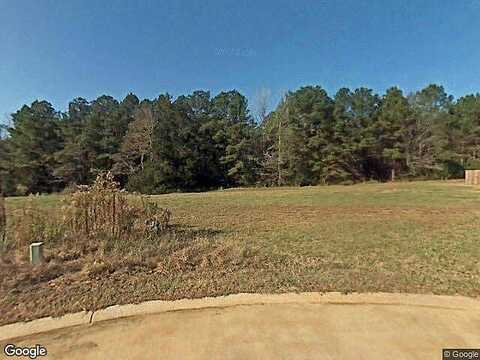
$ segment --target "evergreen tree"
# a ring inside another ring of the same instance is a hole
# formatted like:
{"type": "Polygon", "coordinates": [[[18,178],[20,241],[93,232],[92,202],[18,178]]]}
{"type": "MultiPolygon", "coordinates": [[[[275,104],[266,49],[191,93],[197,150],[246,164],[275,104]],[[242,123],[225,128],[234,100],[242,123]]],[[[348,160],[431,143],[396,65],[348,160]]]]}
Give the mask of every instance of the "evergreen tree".
{"type": "Polygon", "coordinates": [[[13,194],[57,191],[70,184],[88,184],[99,171],[114,170],[118,180],[129,189],[149,193],[200,190],[222,187],[255,185],[260,182],[266,185],[308,185],[353,182],[368,179],[386,180],[401,176],[432,178],[462,176],[464,167],[480,168],[480,95],[467,95],[456,101],[437,85],[430,85],[406,98],[400,89],[391,87],[381,99],[370,88],[340,89],[332,100],[320,86],[306,86],[285,95],[274,111],[268,114],[264,103],[259,108],[258,124],[250,115],[246,98],[236,90],[220,93],[211,99],[208,91],[198,91],[174,99],[167,94],[154,99],[141,101],[131,93],[120,102],[105,94],[90,102],[82,98],[72,100],[66,113],[57,112],[47,101],[36,101],[29,106],[25,105],[12,116],[12,124],[0,139],[0,185],[4,193],[13,194]]]}
{"type": "Polygon", "coordinates": [[[456,160],[464,167],[480,168],[480,94],[468,95],[460,98],[452,108],[452,115],[448,122],[448,134],[450,135],[446,141],[447,143],[446,148],[450,150],[450,160],[456,160]]]}
{"type": "Polygon", "coordinates": [[[60,123],[60,127],[64,141],[64,146],[55,153],[56,162],[57,164],[54,172],[56,176],[62,178],[64,184],[86,184],[90,177],[90,162],[88,156],[88,151],[84,141],[84,135],[90,110],[90,104],[83,98],[76,98],[69,103],[68,112],[60,123]]]}
{"type": "Polygon", "coordinates": [[[60,134],[59,125],[59,115],[53,108],[51,104],[45,101],[35,101],[29,106],[25,105],[18,111],[12,115],[12,121],[13,125],[9,130],[8,151],[10,158],[10,174],[14,177],[17,184],[18,193],[49,192],[60,189],[62,185],[61,179],[54,176],[55,162],[55,158],[54,154],[63,147],[63,140],[60,134]]]}
{"type": "Polygon", "coordinates": [[[234,90],[229,92],[223,92],[216,96],[212,101],[212,115],[215,120],[216,132],[213,139],[217,144],[217,148],[221,155],[221,161],[225,169],[227,181],[227,185],[246,185],[254,183],[256,180],[257,169],[259,165],[259,155],[256,151],[255,128],[253,120],[249,114],[247,99],[237,91],[234,90]]]}
{"type": "Polygon", "coordinates": [[[403,95],[400,89],[393,87],[388,90],[382,101],[379,111],[378,119],[375,128],[378,140],[379,152],[379,156],[381,150],[381,158],[384,160],[386,167],[390,169],[390,180],[394,181],[396,174],[404,168],[406,158],[405,139],[405,129],[412,116],[408,100],[403,95]]]}

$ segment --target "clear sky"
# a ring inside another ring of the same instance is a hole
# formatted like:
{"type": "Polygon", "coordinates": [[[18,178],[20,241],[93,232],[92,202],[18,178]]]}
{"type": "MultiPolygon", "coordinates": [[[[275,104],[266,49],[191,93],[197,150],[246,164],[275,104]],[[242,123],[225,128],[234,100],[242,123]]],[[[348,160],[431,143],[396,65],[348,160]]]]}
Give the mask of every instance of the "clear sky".
{"type": "Polygon", "coordinates": [[[214,93],[235,88],[247,95],[251,104],[255,103],[255,95],[262,88],[271,89],[273,106],[282,91],[309,84],[321,84],[332,96],[339,87],[369,87],[381,93],[389,86],[396,85],[407,91],[415,90],[434,82],[444,85],[447,91],[457,97],[467,93],[480,91],[480,0],[296,0],[290,1],[196,0],[192,1],[142,0],[55,0],[0,0],[0,118],[37,98],[49,100],[58,110],[65,110],[70,99],[80,96],[92,99],[102,94],[109,94],[120,100],[130,91],[142,98],[153,98],[166,91],[175,96],[198,89],[210,90],[214,93]]]}

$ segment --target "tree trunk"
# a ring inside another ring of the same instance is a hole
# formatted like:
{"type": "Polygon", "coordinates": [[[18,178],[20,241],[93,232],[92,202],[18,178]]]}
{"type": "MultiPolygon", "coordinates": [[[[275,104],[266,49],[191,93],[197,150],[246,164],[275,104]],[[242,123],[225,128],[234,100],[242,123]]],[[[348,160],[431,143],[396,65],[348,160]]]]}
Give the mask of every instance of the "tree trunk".
{"type": "Polygon", "coordinates": [[[395,180],[395,169],[396,168],[392,167],[391,172],[391,181],[394,182],[395,180]]]}

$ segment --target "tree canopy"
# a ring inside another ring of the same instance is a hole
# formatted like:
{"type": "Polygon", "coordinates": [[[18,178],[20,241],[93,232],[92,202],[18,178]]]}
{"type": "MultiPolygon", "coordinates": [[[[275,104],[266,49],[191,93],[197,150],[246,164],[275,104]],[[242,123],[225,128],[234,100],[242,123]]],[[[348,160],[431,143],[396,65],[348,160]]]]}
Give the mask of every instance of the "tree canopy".
{"type": "Polygon", "coordinates": [[[72,100],[65,112],[56,110],[44,99],[23,106],[11,116],[11,125],[0,130],[0,190],[9,195],[59,191],[73,184],[90,184],[99,172],[110,170],[126,189],[148,193],[160,193],[174,191],[196,191],[224,187],[263,185],[308,185],[346,183],[369,180],[387,181],[402,178],[445,178],[462,176],[464,169],[480,166],[480,94],[466,95],[455,101],[440,85],[433,84],[414,93],[405,94],[398,88],[392,87],[382,96],[367,88],[350,89],[342,88],[331,98],[321,86],[307,86],[285,94],[272,112],[266,110],[265,99],[260,99],[261,109],[255,120],[249,109],[246,97],[236,90],[222,92],[212,97],[209,91],[201,90],[174,98],[168,94],[163,94],[152,100],[130,94],[120,101],[106,94],[90,101],[80,97],[72,100]]]}

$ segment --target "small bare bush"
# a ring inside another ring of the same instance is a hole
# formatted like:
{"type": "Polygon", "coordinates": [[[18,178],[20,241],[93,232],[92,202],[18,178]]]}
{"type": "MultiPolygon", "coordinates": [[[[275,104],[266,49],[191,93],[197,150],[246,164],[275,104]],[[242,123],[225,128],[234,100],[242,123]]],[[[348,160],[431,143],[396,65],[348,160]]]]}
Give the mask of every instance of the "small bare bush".
{"type": "Polygon", "coordinates": [[[97,249],[104,253],[113,251],[124,252],[141,252],[140,247],[144,247],[146,241],[151,243],[160,240],[165,233],[169,226],[171,215],[170,211],[161,207],[140,195],[131,195],[119,188],[111,173],[101,173],[92,186],[78,186],[74,192],[65,196],[61,210],[55,209],[51,211],[39,208],[32,196],[24,207],[15,213],[16,220],[12,227],[17,249],[21,249],[33,241],[43,241],[47,244],[58,245],[63,245],[70,248],[74,246],[84,248],[97,249]]]}
{"type": "Polygon", "coordinates": [[[89,238],[96,237],[128,238],[134,234],[145,236],[153,234],[157,235],[167,229],[171,215],[169,209],[164,209],[140,195],[129,197],[127,193],[119,188],[118,184],[113,180],[113,176],[110,172],[100,174],[92,186],[81,186],[71,195],[66,197],[64,206],[62,207],[63,221],[71,235],[81,235],[89,238]]]}

